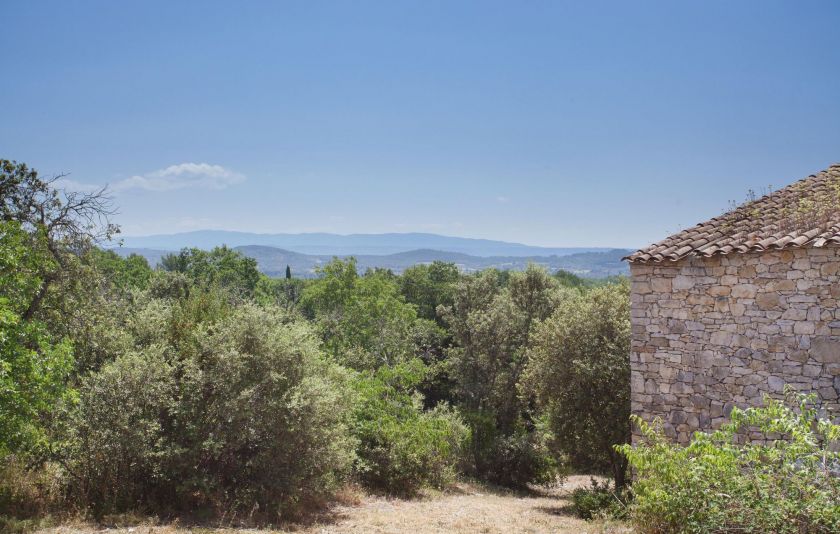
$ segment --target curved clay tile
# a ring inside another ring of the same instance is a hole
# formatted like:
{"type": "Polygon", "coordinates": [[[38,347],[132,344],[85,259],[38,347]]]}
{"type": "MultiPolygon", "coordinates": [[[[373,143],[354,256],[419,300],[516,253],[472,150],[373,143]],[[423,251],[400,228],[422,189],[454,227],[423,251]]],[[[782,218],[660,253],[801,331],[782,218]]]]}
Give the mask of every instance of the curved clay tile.
{"type": "Polygon", "coordinates": [[[825,170],[693,227],[639,250],[625,258],[633,263],[677,261],[686,257],[724,255],[734,252],[746,253],[806,246],[817,247],[840,244],[840,208],[835,209],[834,204],[840,205],[840,164],[835,164],[825,170]],[[796,207],[803,205],[803,199],[812,204],[825,206],[829,201],[830,213],[826,215],[825,208],[814,213],[800,213],[796,207]],[[797,226],[801,228],[790,231],[797,226]]]}

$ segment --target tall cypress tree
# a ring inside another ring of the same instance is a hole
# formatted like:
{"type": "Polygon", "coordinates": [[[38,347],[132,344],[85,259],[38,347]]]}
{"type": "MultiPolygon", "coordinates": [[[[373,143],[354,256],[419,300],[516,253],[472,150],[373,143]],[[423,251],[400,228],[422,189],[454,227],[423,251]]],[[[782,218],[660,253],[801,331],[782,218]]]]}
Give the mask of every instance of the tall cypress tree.
{"type": "Polygon", "coordinates": [[[287,265],[286,268],[285,277],[287,280],[292,278],[291,270],[289,265],[287,265]]]}

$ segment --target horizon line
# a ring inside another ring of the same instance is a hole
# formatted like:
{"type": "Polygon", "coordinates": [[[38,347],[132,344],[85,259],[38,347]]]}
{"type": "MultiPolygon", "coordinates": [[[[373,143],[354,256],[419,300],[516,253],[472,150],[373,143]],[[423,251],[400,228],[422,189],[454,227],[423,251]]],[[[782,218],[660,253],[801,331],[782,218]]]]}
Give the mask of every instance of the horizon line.
{"type": "Polygon", "coordinates": [[[502,239],[443,234],[419,231],[395,232],[361,232],[343,233],[324,231],[280,232],[265,232],[223,229],[203,228],[201,229],[179,231],[170,233],[136,234],[118,234],[116,241],[121,237],[132,238],[142,238],[174,236],[204,232],[223,232],[243,234],[250,234],[260,236],[276,236],[280,235],[297,236],[314,235],[318,234],[342,237],[365,236],[404,235],[422,235],[479,241],[488,241],[535,248],[558,249],[562,248],[567,249],[596,249],[627,250],[640,248],[635,246],[589,246],[581,245],[577,246],[563,245],[536,245],[515,241],[509,241],[502,239]]]}

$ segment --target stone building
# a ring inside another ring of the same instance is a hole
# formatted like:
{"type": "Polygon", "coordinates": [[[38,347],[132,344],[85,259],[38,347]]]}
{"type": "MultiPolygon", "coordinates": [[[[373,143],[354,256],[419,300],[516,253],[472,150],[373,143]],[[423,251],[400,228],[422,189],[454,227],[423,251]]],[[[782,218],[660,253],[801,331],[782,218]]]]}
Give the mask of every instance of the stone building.
{"type": "Polygon", "coordinates": [[[661,416],[666,434],[686,443],[693,431],[717,428],[733,406],[759,405],[765,393],[781,398],[785,383],[800,391],[817,393],[824,408],[840,409],[840,210],[840,164],[629,255],[632,280],[631,301],[632,344],[631,355],[631,395],[633,412],[648,420],[661,416]]]}

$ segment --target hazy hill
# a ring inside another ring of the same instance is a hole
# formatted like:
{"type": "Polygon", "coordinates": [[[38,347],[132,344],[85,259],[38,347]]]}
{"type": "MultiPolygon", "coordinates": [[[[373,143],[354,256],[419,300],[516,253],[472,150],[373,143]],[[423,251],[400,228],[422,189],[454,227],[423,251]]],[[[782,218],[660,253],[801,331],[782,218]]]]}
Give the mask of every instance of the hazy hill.
{"type": "MultiPolygon", "coordinates": [[[[387,268],[399,273],[408,267],[437,260],[455,263],[462,271],[470,272],[486,268],[522,270],[530,263],[542,265],[551,271],[562,269],[587,277],[601,277],[628,273],[627,264],[620,259],[631,251],[624,249],[618,249],[596,252],[586,252],[563,255],[534,256],[476,256],[462,253],[424,249],[419,249],[386,255],[355,254],[360,272],[377,267],[387,268]]],[[[331,260],[333,255],[304,254],[275,247],[256,245],[234,247],[245,255],[256,259],[260,270],[270,276],[283,276],[288,264],[296,277],[313,277],[317,267],[331,260]]],[[[123,256],[135,253],[145,256],[153,266],[169,251],[155,249],[122,247],[114,250],[123,256]]]]}
{"type": "Polygon", "coordinates": [[[193,232],[135,237],[127,236],[122,238],[125,247],[164,250],[179,250],[184,247],[195,247],[207,249],[224,244],[233,247],[254,245],[279,248],[303,254],[322,255],[386,255],[427,249],[442,252],[453,252],[483,257],[500,256],[559,256],[589,252],[606,252],[609,248],[575,247],[558,248],[540,247],[494,240],[465,238],[423,233],[358,234],[342,235],[325,233],[279,234],[264,234],[228,231],[202,230],[193,232]]]}

